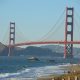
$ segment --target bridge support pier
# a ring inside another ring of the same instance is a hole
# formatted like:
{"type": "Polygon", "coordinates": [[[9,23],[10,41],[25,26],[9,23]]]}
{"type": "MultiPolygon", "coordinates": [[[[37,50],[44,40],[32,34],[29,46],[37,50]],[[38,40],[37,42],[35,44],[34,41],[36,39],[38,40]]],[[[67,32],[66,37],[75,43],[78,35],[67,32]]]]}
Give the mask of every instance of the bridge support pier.
{"type": "Polygon", "coordinates": [[[67,6],[66,11],[66,19],[65,32],[65,45],[64,54],[64,58],[72,58],[73,56],[73,44],[68,44],[67,41],[73,41],[73,21],[74,17],[73,19],[74,15],[73,12],[74,14],[74,8],[68,8],[67,6]]]}
{"type": "Polygon", "coordinates": [[[12,52],[13,53],[15,41],[15,22],[10,22],[10,27],[9,40],[9,51],[8,56],[11,56],[12,52]],[[11,46],[12,45],[14,46],[11,46]],[[12,51],[12,49],[13,49],[13,50],[12,51]]]}

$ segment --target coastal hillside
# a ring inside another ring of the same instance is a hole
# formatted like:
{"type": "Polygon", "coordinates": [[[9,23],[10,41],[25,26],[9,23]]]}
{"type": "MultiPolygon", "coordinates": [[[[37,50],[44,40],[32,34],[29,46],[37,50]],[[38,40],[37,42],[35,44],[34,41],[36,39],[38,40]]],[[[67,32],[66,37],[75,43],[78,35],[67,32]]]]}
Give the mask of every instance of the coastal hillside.
{"type": "MultiPolygon", "coordinates": [[[[64,49],[64,47],[63,46],[55,45],[47,45],[38,47],[34,46],[29,46],[25,48],[17,47],[15,47],[14,51],[13,49],[11,55],[14,56],[40,56],[38,57],[42,56],[55,57],[63,57],[64,49]]],[[[8,52],[8,47],[1,43],[0,44],[0,56],[7,56],[9,51],[8,52]]],[[[79,52],[80,54],[80,49],[78,48],[74,48],[74,55],[77,54],[76,58],[77,57],[80,55],[79,52]]]]}
{"type": "MultiPolygon", "coordinates": [[[[11,55],[14,56],[40,56],[38,57],[42,56],[46,56],[51,57],[51,56],[56,57],[58,56],[61,57],[64,55],[62,53],[60,54],[57,53],[52,51],[53,50],[51,50],[47,48],[38,47],[34,46],[30,46],[25,48],[15,47],[14,50],[13,49],[11,55]]],[[[8,47],[2,44],[0,46],[0,56],[7,56],[9,51],[8,52],[8,47]]]]}
{"type": "MultiPolygon", "coordinates": [[[[52,52],[60,53],[64,53],[64,46],[56,45],[48,45],[44,46],[40,46],[45,49],[45,48],[48,49],[52,50],[52,52]]],[[[73,55],[76,57],[79,57],[80,55],[80,48],[74,47],[73,51],[73,55]]]]}

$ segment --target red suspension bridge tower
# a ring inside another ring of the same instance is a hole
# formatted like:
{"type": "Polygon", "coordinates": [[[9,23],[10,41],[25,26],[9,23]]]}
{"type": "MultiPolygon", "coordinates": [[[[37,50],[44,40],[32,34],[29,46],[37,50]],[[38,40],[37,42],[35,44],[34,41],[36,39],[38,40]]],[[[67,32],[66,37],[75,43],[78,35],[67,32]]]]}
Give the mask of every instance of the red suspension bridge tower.
{"type": "Polygon", "coordinates": [[[9,40],[9,52],[8,56],[10,56],[14,49],[14,48],[15,47],[10,45],[15,45],[15,22],[10,22],[10,27],[9,40]]]}
{"type": "Polygon", "coordinates": [[[72,58],[73,56],[73,44],[67,44],[67,41],[73,41],[73,23],[74,17],[73,19],[74,15],[74,8],[68,8],[67,6],[66,11],[66,21],[65,25],[66,23],[65,28],[65,45],[64,56],[65,58],[69,57],[72,58]]]}

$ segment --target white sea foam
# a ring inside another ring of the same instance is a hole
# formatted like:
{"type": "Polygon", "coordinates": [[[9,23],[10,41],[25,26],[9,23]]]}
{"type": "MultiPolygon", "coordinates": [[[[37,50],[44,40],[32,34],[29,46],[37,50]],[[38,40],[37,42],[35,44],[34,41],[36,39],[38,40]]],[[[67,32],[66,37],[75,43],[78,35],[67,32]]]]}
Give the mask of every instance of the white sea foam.
{"type": "Polygon", "coordinates": [[[20,72],[14,73],[6,73],[2,74],[1,72],[0,77],[1,78],[3,78],[12,77],[10,76],[14,77],[19,75],[25,72],[29,72],[30,69],[26,69],[26,70],[20,72]]]}
{"type": "MultiPolygon", "coordinates": [[[[28,78],[26,80],[32,80],[36,80],[37,78],[38,77],[45,76],[53,74],[62,74],[65,72],[59,67],[64,66],[68,66],[71,64],[65,64],[67,65],[62,65],[52,66],[48,66],[40,67],[28,68],[24,70],[20,71],[19,71],[16,73],[10,73],[0,74],[0,80],[3,79],[1,80],[5,80],[5,78],[17,78],[17,79],[18,80],[18,78],[24,78],[24,79],[23,80],[26,78],[28,78]]],[[[20,79],[20,80],[21,80],[22,79],[20,79]]]]}

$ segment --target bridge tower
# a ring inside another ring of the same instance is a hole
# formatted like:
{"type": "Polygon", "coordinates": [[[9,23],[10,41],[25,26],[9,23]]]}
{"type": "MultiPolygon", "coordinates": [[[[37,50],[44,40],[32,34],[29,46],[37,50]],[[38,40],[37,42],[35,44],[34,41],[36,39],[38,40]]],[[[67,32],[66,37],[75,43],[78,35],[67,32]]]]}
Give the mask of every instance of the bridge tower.
{"type": "Polygon", "coordinates": [[[9,40],[9,51],[8,56],[11,56],[12,52],[13,53],[15,41],[15,22],[10,22],[10,27],[9,40]],[[12,45],[14,46],[11,46],[12,45]]]}
{"type": "Polygon", "coordinates": [[[64,58],[72,58],[73,56],[73,44],[67,44],[67,41],[73,41],[73,26],[74,20],[73,22],[74,18],[74,8],[68,8],[67,6],[66,11],[66,17],[65,30],[65,47],[64,54],[64,58]]]}

